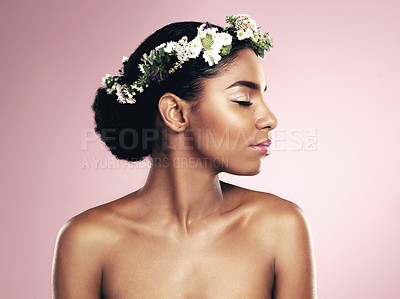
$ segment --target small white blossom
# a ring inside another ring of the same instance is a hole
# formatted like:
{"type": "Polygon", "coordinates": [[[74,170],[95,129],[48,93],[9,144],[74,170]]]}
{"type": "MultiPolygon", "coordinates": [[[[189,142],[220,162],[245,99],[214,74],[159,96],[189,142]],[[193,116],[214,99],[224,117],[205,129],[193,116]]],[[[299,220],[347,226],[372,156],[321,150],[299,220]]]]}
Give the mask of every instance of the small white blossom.
{"type": "Polygon", "coordinates": [[[243,30],[238,30],[237,32],[237,36],[238,40],[242,40],[245,39],[244,32],[243,30]]]}
{"type": "Polygon", "coordinates": [[[235,14],[237,15],[233,15],[234,18],[252,18],[247,14],[235,14]]]}
{"type": "Polygon", "coordinates": [[[145,74],[145,70],[144,69],[143,64],[139,64],[138,67],[141,72],[141,73],[145,74]]]}
{"type": "Polygon", "coordinates": [[[188,61],[190,57],[191,53],[191,47],[186,36],[184,36],[176,43],[175,44],[174,50],[177,54],[178,59],[181,61],[188,61]]]}
{"type": "Polygon", "coordinates": [[[249,15],[245,14],[237,14],[239,15],[234,15],[233,17],[235,20],[236,21],[236,25],[237,29],[245,29],[249,27],[252,19],[249,15]]]}
{"type": "Polygon", "coordinates": [[[196,36],[196,38],[192,40],[189,44],[190,44],[190,49],[191,49],[189,58],[197,58],[199,55],[202,49],[202,45],[201,40],[199,36],[196,36]]]}
{"type": "Polygon", "coordinates": [[[163,48],[167,45],[164,43],[161,44],[154,49],[157,50],[161,48],[163,48]]]}
{"type": "Polygon", "coordinates": [[[213,54],[213,55],[218,54],[221,50],[221,49],[223,46],[220,40],[215,40],[210,50],[213,54]]]}
{"type": "Polygon", "coordinates": [[[226,33],[216,33],[214,38],[214,42],[212,46],[212,49],[219,52],[222,47],[225,46],[230,45],[232,42],[232,37],[230,34],[226,33]]]}
{"type": "Polygon", "coordinates": [[[254,33],[252,29],[250,28],[248,28],[245,33],[247,37],[248,38],[252,38],[254,35],[254,33]]]}
{"type": "Polygon", "coordinates": [[[219,35],[219,39],[220,39],[223,46],[227,46],[231,44],[232,42],[232,36],[230,34],[226,33],[220,33],[219,35]]]}
{"type": "Polygon", "coordinates": [[[132,98],[128,98],[124,100],[126,101],[126,103],[132,104],[136,103],[136,99],[132,98]]]}
{"type": "Polygon", "coordinates": [[[238,40],[244,40],[244,39],[253,37],[254,33],[253,32],[249,27],[248,29],[245,30],[247,31],[242,30],[238,30],[237,32],[237,36],[238,40]]]}
{"type": "Polygon", "coordinates": [[[106,85],[106,83],[111,77],[111,75],[110,74],[106,74],[105,77],[102,78],[102,84],[105,85],[106,85]]]}
{"type": "Polygon", "coordinates": [[[215,53],[214,52],[213,57],[214,64],[218,64],[218,63],[221,59],[222,57],[218,54],[220,53],[215,53]]]}
{"type": "Polygon", "coordinates": [[[207,51],[203,53],[203,57],[205,60],[209,65],[210,66],[212,66],[214,63],[213,57],[211,56],[210,52],[207,51]]]}
{"type": "Polygon", "coordinates": [[[206,29],[205,31],[206,24],[203,24],[198,27],[198,32],[197,36],[199,36],[201,38],[205,38],[205,37],[207,33],[206,29]]]}
{"type": "Polygon", "coordinates": [[[207,28],[205,31],[207,35],[207,33],[214,37],[217,33],[218,29],[219,28],[213,27],[211,28],[207,28]]]}
{"type": "Polygon", "coordinates": [[[250,27],[253,31],[257,32],[255,31],[259,31],[257,27],[256,23],[254,19],[251,19],[250,22],[250,27]]]}
{"type": "Polygon", "coordinates": [[[127,103],[134,104],[136,101],[134,97],[137,94],[133,92],[133,93],[128,92],[128,90],[126,90],[127,95],[127,99],[126,97],[125,100],[127,103]]]}
{"type": "Polygon", "coordinates": [[[123,63],[124,63],[128,61],[128,57],[124,56],[123,55],[122,62],[123,63]]]}
{"type": "Polygon", "coordinates": [[[136,84],[132,85],[132,87],[136,90],[141,93],[144,91],[143,87],[139,86],[136,84]]]}
{"type": "Polygon", "coordinates": [[[209,50],[203,53],[203,57],[207,63],[211,66],[218,63],[221,59],[222,58],[219,54],[218,52],[209,50]]]}
{"type": "Polygon", "coordinates": [[[126,102],[126,98],[127,98],[125,94],[126,93],[125,88],[125,86],[123,85],[117,84],[116,87],[117,92],[116,93],[118,102],[125,104],[126,102]]]}
{"type": "Polygon", "coordinates": [[[172,51],[174,47],[174,44],[176,43],[173,42],[168,42],[164,48],[164,51],[167,53],[173,52],[172,51]]]}

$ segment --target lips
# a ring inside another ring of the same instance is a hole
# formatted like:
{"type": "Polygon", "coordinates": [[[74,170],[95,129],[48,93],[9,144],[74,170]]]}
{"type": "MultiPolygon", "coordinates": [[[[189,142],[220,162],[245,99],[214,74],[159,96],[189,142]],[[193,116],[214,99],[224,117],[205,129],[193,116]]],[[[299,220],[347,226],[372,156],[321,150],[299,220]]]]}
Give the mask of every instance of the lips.
{"type": "Polygon", "coordinates": [[[271,145],[271,141],[272,140],[268,139],[267,140],[260,143],[254,146],[270,146],[271,145]]]}
{"type": "Polygon", "coordinates": [[[263,154],[267,154],[267,156],[270,152],[269,146],[271,145],[271,140],[269,139],[267,140],[262,142],[256,145],[252,145],[251,148],[252,148],[262,153],[263,154]]]}

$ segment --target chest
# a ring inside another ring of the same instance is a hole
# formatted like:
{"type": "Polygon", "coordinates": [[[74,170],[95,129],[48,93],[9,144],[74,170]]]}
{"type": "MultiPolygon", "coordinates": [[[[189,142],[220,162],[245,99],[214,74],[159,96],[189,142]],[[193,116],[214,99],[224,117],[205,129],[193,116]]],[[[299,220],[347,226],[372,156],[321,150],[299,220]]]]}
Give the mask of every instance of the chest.
{"type": "Polygon", "coordinates": [[[104,298],[132,298],[174,298],[191,299],[200,298],[204,299],[219,298],[270,298],[274,278],[272,253],[268,249],[252,239],[242,235],[226,236],[215,239],[208,239],[171,241],[165,238],[136,238],[122,242],[111,251],[103,273],[102,287],[104,298]]]}

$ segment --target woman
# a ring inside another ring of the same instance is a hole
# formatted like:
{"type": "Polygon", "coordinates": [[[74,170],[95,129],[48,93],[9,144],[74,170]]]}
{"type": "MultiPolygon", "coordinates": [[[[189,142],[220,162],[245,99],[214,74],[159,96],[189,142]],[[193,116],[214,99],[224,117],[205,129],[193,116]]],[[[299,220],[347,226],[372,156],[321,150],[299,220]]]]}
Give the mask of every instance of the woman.
{"type": "Polygon", "coordinates": [[[227,17],[228,27],[222,28],[206,23],[186,22],[170,24],[148,37],[128,59],[124,57],[119,77],[107,75],[103,80],[106,88],[99,88],[93,107],[96,123],[96,130],[116,157],[130,161],[139,161],[149,155],[153,161],[145,186],[119,199],[87,211],[73,218],[64,225],[58,237],[53,268],[53,297],[58,299],[73,298],[292,298],[300,299],[317,298],[313,249],[308,222],[300,208],[294,204],[272,194],[245,189],[219,180],[218,173],[224,172],[240,175],[254,175],[260,172],[262,161],[269,153],[270,133],[278,122],[263,100],[266,83],[259,58],[272,44],[266,35],[261,35],[253,20],[247,14],[227,17]]]}

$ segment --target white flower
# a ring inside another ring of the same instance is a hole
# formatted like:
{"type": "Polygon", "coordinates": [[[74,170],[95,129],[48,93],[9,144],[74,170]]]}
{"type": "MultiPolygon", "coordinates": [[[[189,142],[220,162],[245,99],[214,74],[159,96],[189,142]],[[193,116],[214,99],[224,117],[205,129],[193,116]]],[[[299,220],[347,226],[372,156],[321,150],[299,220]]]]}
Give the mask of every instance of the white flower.
{"type": "Polygon", "coordinates": [[[188,42],[188,40],[186,36],[184,36],[176,43],[175,44],[174,50],[177,54],[177,56],[180,61],[188,61],[190,57],[191,53],[191,46],[188,42]]]}
{"type": "Polygon", "coordinates": [[[254,35],[254,33],[252,29],[250,28],[248,28],[245,33],[247,38],[252,38],[254,35]]]}
{"type": "Polygon", "coordinates": [[[116,89],[117,91],[117,95],[121,94],[122,96],[122,85],[118,84],[115,84],[116,89]]]}
{"type": "Polygon", "coordinates": [[[217,34],[218,28],[214,27],[210,28],[207,28],[205,31],[207,35],[207,33],[209,34],[213,36],[213,37],[217,34]]]}
{"type": "Polygon", "coordinates": [[[117,84],[116,87],[117,92],[116,93],[118,102],[121,103],[125,104],[126,103],[125,88],[123,85],[117,84]]]}
{"type": "Polygon", "coordinates": [[[206,25],[207,24],[203,24],[198,27],[198,32],[197,36],[201,37],[199,38],[203,38],[205,37],[207,33],[205,29],[206,25]]]}
{"type": "Polygon", "coordinates": [[[223,46],[227,46],[231,44],[232,42],[232,36],[228,33],[219,33],[218,36],[219,36],[218,39],[222,41],[221,42],[223,46]]]}
{"type": "Polygon", "coordinates": [[[234,18],[252,18],[247,14],[235,14],[237,15],[233,15],[234,18]]]}
{"type": "Polygon", "coordinates": [[[139,64],[138,67],[141,72],[141,73],[145,74],[145,70],[144,69],[143,64],[139,64]]]}
{"type": "Polygon", "coordinates": [[[127,103],[134,104],[136,101],[134,97],[136,95],[133,91],[133,93],[129,93],[127,89],[126,91],[127,97],[125,97],[126,104],[127,103]]]}
{"type": "Polygon", "coordinates": [[[204,58],[207,63],[208,61],[209,66],[212,66],[214,63],[213,57],[211,55],[209,51],[207,51],[203,53],[203,58],[204,58]]]}
{"type": "Polygon", "coordinates": [[[117,100],[120,104],[125,104],[126,102],[125,98],[124,98],[120,96],[119,97],[118,95],[117,100]]]}
{"type": "Polygon", "coordinates": [[[253,31],[257,32],[255,31],[259,31],[256,25],[256,23],[254,19],[250,19],[250,27],[253,31]]]}
{"type": "Polygon", "coordinates": [[[245,30],[247,31],[242,30],[238,30],[237,32],[237,36],[238,40],[244,40],[244,39],[253,37],[254,33],[253,32],[249,27],[248,29],[245,30]]]}
{"type": "Polygon", "coordinates": [[[248,29],[250,29],[254,31],[258,31],[258,29],[254,20],[249,15],[245,14],[241,14],[237,15],[234,15],[233,17],[235,21],[235,27],[237,30],[241,30],[245,31],[248,29]]]}
{"type": "Polygon", "coordinates": [[[161,44],[154,49],[157,50],[161,48],[163,48],[167,45],[164,43],[161,44]]]}
{"type": "Polygon", "coordinates": [[[183,46],[187,44],[188,44],[188,40],[187,36],[183,36],[178,42],[178,44],[183,46]]]}
{"type": "Polygon", "coordinates": [[[102,84],[105,85],[106,85],[106,83],[111,77],[111,75],[110,74],[106,74],[105,77],[102,78],[102,84]]]}
{"type": "Polygon", "coordinates": [[[135,83],[135,84],[131,86],[136,90],[141,93],[144,91],[143,87],[139,86],[135,83]]]}
{"type": "Polygon", "coordinates": [[[212,50],[215,51],[219,52],[223,46],[226,46],[231,44],[232,42],[232,37],[230,34],[226,33],[217,33],[214,38],[214,42],[212,46],[212,50]]]}
{"type": "Polygon", "coordinates": [[[196,36],[196,38],[192,40],[189,44],[190,44],[190,51],[189,58],[197,58],[199,55],[202,49],[202,45],[201,40],[199,36],[196,36]]]}
{"type": "Polygon", "coordinates": [[[246,38],[244,34],[245,34],[244,30],[238,30],[237,32],[237,36],[238,40],[242,40],[246,38]]]}
{"type": "Polygon", "coordinates": [[[108,94],[113,94],[116,89],[116,83],[114,83],[114,84],[111,88],[107,88],[106,90],[108,94]]]}
{"type": "Polygon", "coordinates": [[[218,54],[221,50],[221,49],[223,46],[222,42],[220,41],[222,40],[214,40],[214,42],[211,47],[211,48],[210,52],[218,54]]]}
{"type": "Polygon", "coordinates": [[[219,54],[218,52],[208,50],[203,53],[203,58],[204,58],[207,63],[208,61],[209,66],[211,66],[218,63],[221,59],[222,58],[219,54]]]}
{"type": "Polygon", "coordinates": [[[164,48],[164,51],[167,53],[173,52],[172,51],[174,48],[175,42],[171,42],[173,41],[169,42],[168,42],[164,48]]]}
{"type": "Polygon", "coordinates": [[[124,63],[128,61],[128,57],[124,56],[123,55],[122,62],[123,63],[124,63]]]}
{"type": "Polygon", "coordinates": [[[213,56],[214,64],[218,64],[218,63],[221,59],[222,57],[218,54],[220,53],[217,53],[213,54],[213,56]]]}
{"type": "Polygon", "coordinates": [[[133,98],[129,98],[125,99],[126,103],[132,104],[136,103],[136,100],[132,97],[133,98]]]}

